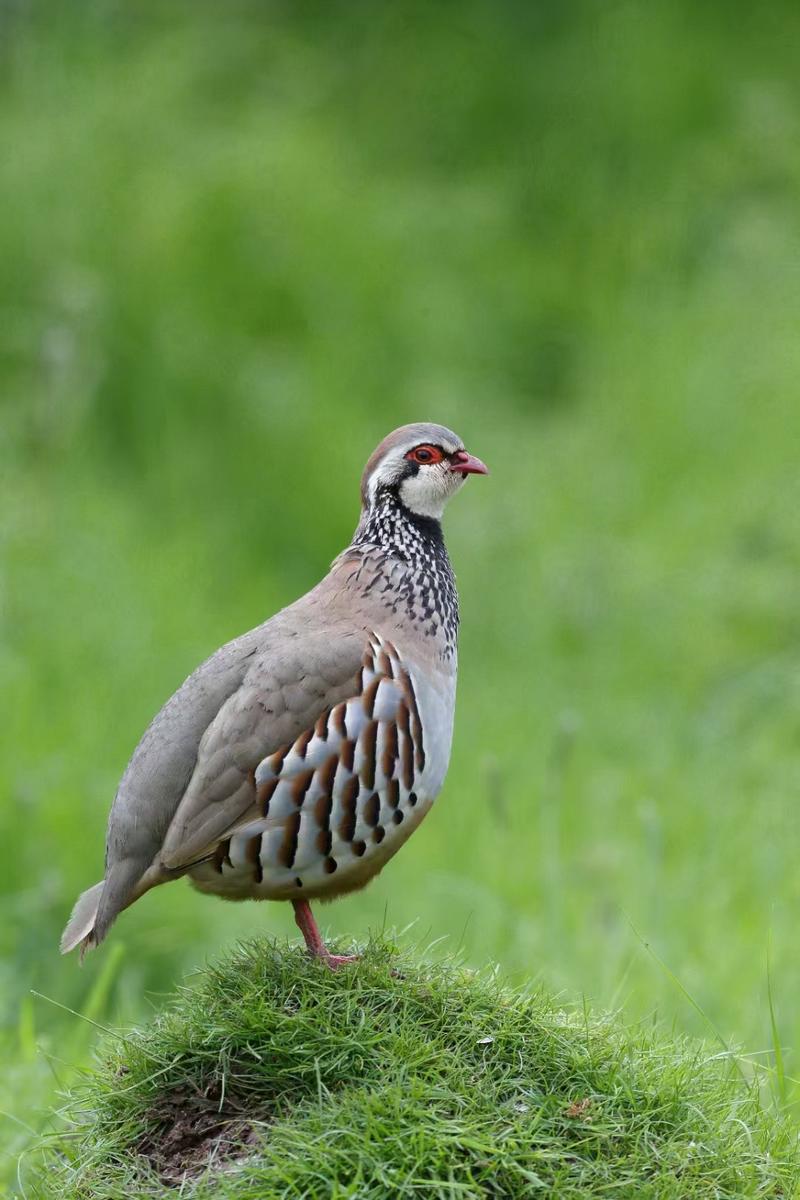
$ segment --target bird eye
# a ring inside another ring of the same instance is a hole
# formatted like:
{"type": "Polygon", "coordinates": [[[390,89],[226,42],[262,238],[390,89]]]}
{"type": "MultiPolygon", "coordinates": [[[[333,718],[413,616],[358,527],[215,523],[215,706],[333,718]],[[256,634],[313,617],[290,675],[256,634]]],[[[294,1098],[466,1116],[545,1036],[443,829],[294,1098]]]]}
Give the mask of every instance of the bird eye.
{"type": "Polygon", "coordinates": [[[414,462],[425,465],[437,463],[442,461],[444,456],[442,451],[437,447],[425,444],[416,447],[406,454],[406,458],[414,462]]]}

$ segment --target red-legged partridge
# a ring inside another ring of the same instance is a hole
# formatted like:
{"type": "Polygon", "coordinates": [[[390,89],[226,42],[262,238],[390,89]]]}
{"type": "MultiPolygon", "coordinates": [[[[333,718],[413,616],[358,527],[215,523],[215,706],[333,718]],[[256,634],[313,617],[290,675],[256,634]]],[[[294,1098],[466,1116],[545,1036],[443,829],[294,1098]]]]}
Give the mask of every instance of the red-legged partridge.
{"type": "Polygon", "coordinates": [[[487,473],[451,430],[422,422],[397,429],[380,444],[367,462],[362,481],[362,515],[352,541],[313,590],[260,626],[222,647],[190,676],[155,717],[136,748],[119,786],[108,822],[105,878],[79,897],[60,944],[63,952],[98,945],[119,913],[153,887],[186,875],[197,889],[231,899],[291,900],[309,951],[334,966],[343,961],[328,953],[309,908],[310,899],[326,900],[361,887],[373,878],[419,825],[442,787],[450,758],[457,662],[458,597],[439,522],[446,504],[470,473],[487,473]]]}

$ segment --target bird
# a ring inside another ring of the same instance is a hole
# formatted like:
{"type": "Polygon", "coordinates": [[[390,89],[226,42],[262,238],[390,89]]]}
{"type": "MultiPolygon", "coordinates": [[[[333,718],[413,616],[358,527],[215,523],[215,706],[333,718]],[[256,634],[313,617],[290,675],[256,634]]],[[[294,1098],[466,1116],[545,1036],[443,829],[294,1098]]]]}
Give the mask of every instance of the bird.
{"type": "Polygon", "coordinates": [[[362,888],[376,876],[424,819],[443,785],[450,759],[457,673],[458,594],[440,523],[445,507],[471,474],[489,474],[484,462],[467,452],[460,437],[444,426],[423,422],[401,426],[382,440],[367,461],[361,481],[361,515],[352,539],[313,589],[257,627],[224,645],[200,665],[161,708],[142,736],[119,783],[108,819],[104,878],[79,896],[60,942],[62,954],[80,946],[81,957],[104,939],[116,917],[152,888],[185,876],[197,890],[232,900],[290,900],[308,952],[333,970],[359,957],[330,953],[309,906],[362,888]]]}

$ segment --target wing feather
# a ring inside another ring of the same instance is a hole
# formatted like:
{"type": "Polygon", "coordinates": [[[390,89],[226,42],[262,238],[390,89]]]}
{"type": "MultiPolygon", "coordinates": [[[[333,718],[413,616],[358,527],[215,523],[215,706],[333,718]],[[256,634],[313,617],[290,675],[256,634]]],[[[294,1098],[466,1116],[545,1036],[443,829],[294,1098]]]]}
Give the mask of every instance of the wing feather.
{"type": "Polygon", "coordinates": [[[240,687],[226,700],[202,737],[193,773],[163,840],[159,863],[169,871],[180,870],[203,856],[236,826],[258,814],[258,788],[270,779],[269,762],[282,763],[292,747],[292,756],[286,770],[296,770],[302,765],[301,744],[306,738],[306,756],[312,739],[307,733],[337,704],[357,693],[368,634],[362,633],[335,637],[328,631],[295,639],[283,649],[278,663],[260,656],[254,662],[240,687]]]}

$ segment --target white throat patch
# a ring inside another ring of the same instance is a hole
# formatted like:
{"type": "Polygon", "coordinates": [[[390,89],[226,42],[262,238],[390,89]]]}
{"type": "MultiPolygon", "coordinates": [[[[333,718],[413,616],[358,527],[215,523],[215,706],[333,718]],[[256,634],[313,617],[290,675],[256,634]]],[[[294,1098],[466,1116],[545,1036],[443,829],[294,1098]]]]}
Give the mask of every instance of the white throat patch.
{"type": "Polygon", "coordinates": [[[400,500],[410,511],[422,516],[440,520],[443,514],[446,504],[464,482],[463,476],[448,469],[438,470],[434,467],[420,470],[418,474],[403,481],[399,489],[400,500]]]}

